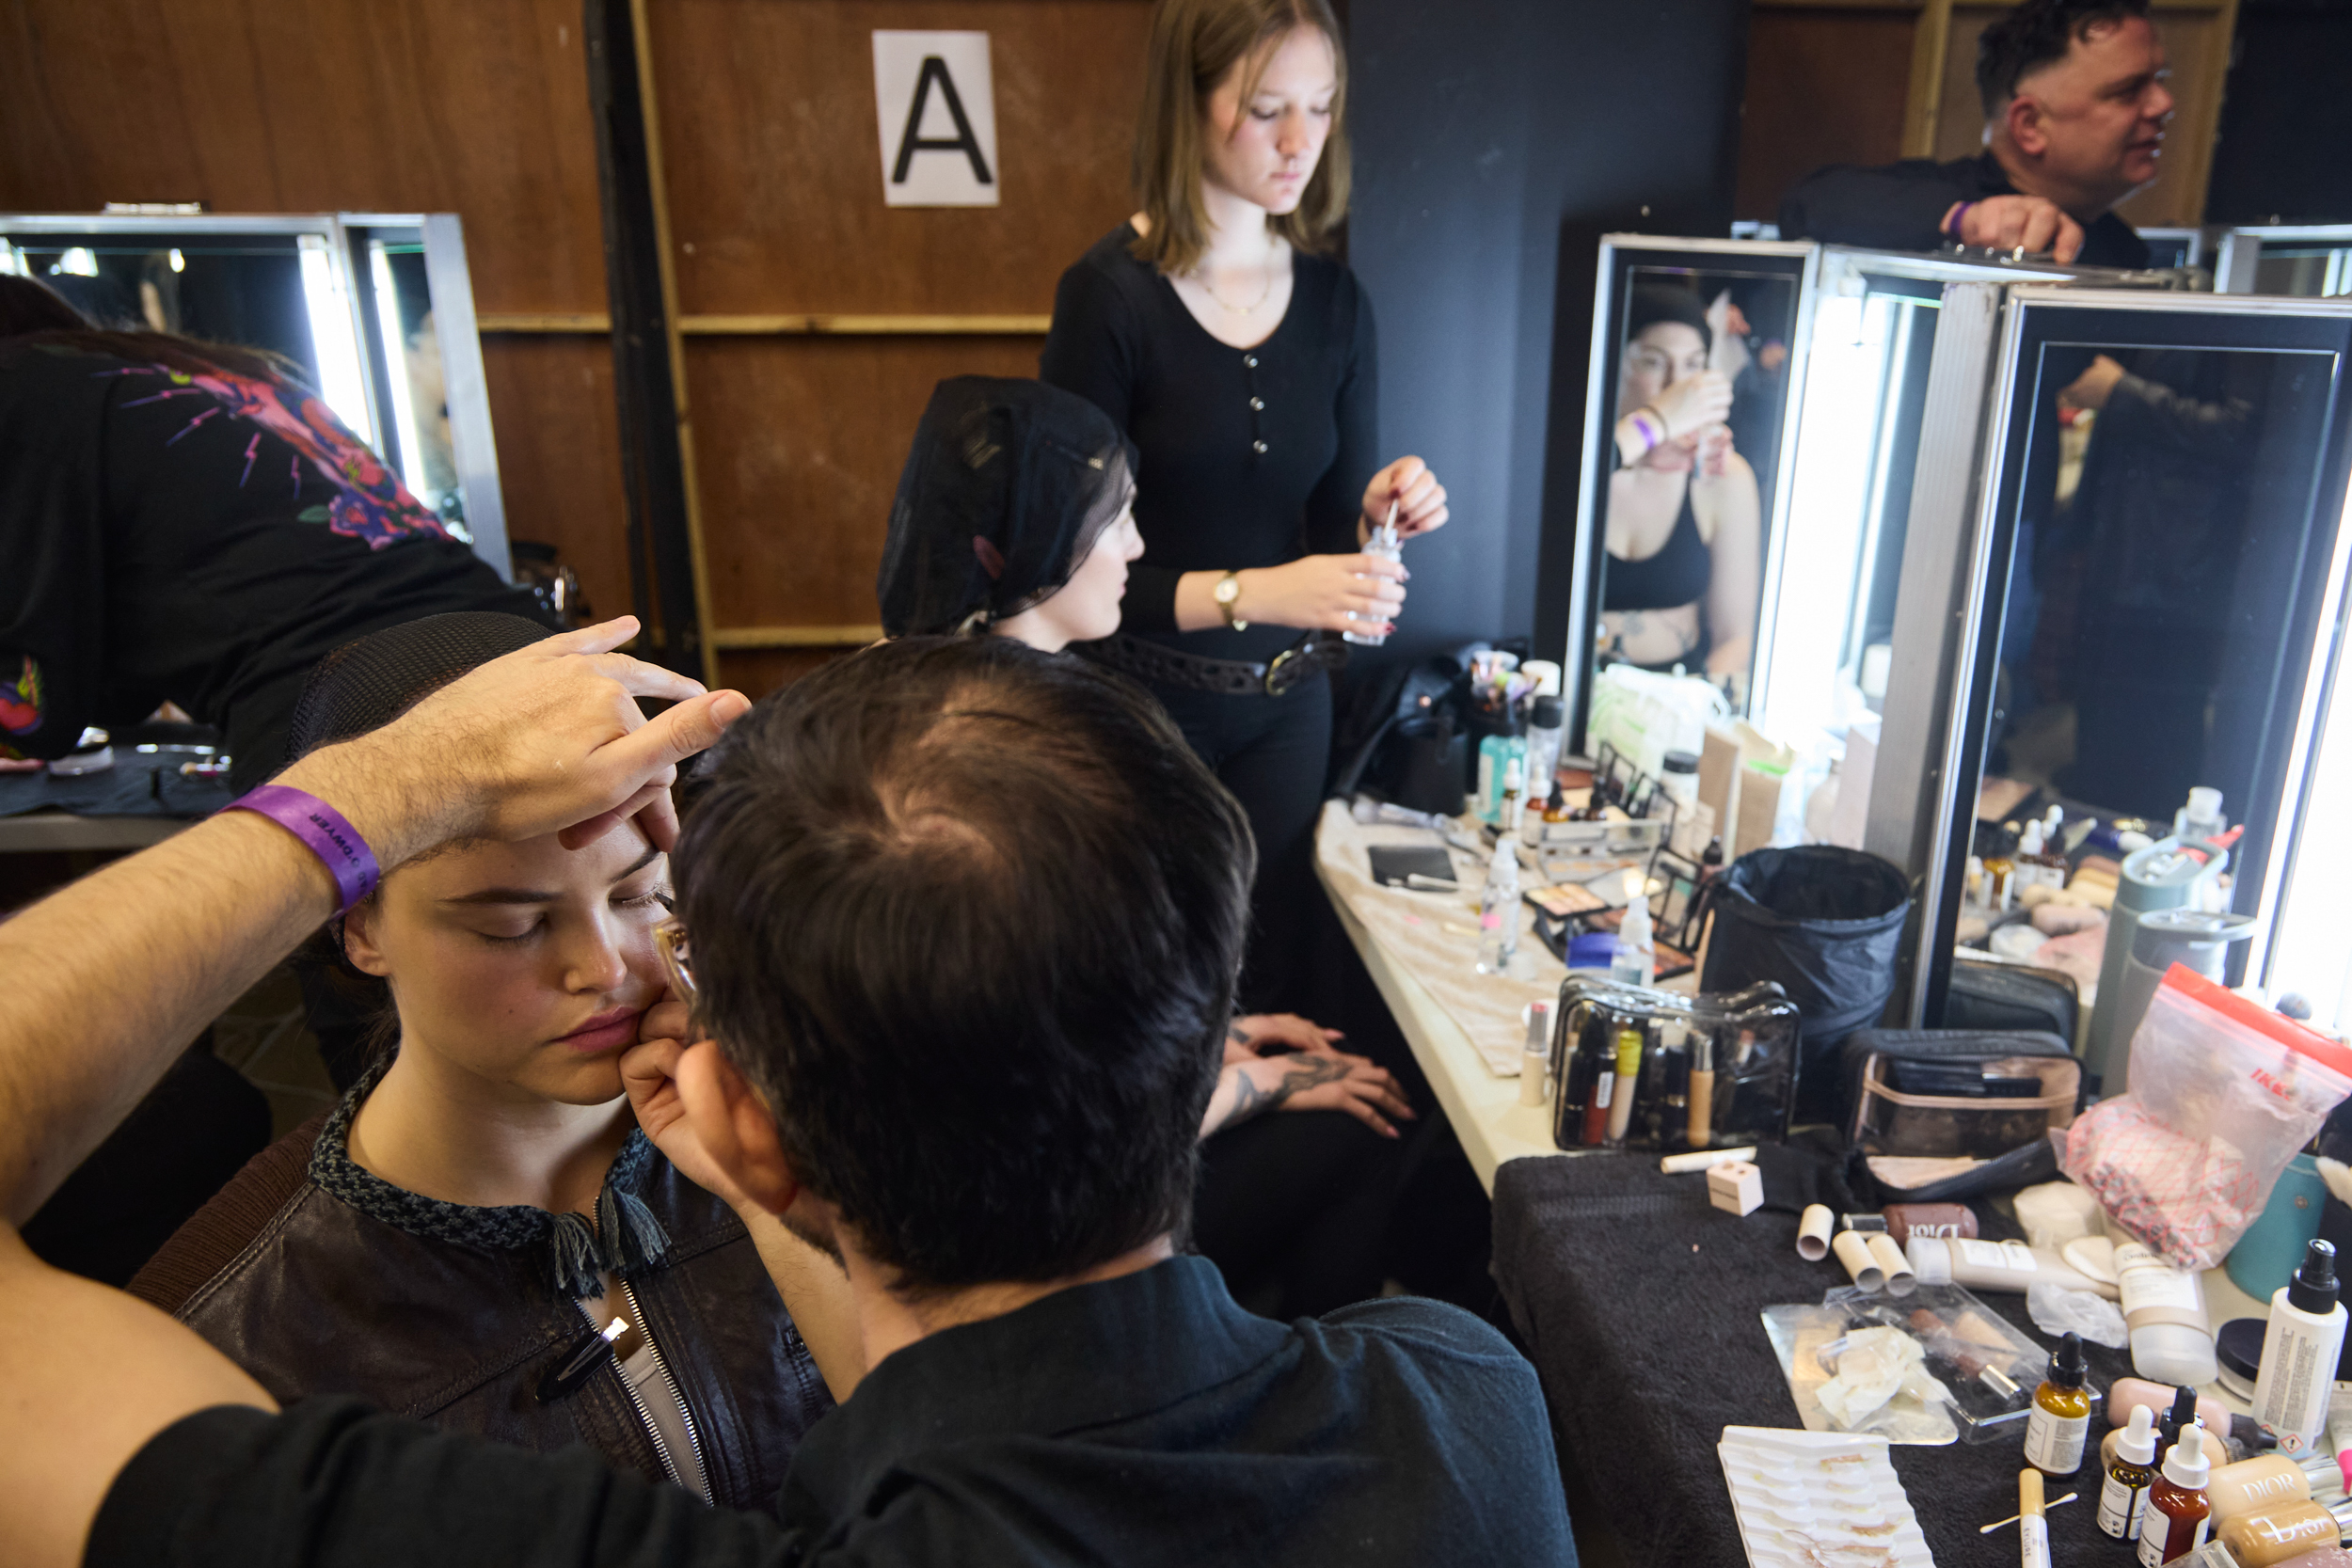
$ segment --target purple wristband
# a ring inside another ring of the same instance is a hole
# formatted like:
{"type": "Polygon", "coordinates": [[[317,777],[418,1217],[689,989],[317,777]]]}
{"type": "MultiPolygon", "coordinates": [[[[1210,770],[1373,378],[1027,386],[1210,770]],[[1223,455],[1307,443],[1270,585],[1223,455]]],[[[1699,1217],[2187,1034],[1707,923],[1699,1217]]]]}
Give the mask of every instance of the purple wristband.
{"type": "Polygon", "coordinates": [[[1954,239],[1964,241],[1964,222],[1967,212],[1977,203],[1973,201],[1963,201],[1951,213],[1944,225],[1944,232],[1954,239]]]}
{"type": "Polygon", "coordinates": [[[268,784],[254,789],[222,809],[252,811],[284,827],[315,854],[335,879],[340,898],[339,915],[346,912],[373,891],[380,879],[380,869],[371,847],[346,819],[331,806],[306,792],[287,786],[268,784]]]}

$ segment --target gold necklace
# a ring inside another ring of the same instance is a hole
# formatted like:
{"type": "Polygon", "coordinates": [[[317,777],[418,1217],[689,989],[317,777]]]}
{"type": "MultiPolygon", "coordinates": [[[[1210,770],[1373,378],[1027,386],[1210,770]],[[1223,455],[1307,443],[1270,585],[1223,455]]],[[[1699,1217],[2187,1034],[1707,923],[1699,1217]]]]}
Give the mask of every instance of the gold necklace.
{"type": "Polygon", "coordinates": [[[1205,265],[1199,275],[1199,281],[1214,302],[1229,312],[1248,316],[1265,304],[1270,296],[1275,274],[1270,263],[1267,268],[1265,285],[1258,301],[1248,306],[1238,306],[1229,303],[1215,290],[1205,265]]]}

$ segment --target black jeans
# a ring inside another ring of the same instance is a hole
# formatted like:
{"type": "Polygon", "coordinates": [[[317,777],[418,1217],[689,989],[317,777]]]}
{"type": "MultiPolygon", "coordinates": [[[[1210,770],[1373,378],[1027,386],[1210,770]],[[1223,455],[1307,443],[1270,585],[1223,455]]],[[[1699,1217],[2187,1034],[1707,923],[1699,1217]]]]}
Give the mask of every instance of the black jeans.
{"type": "Polygon", "coordinates": [[[1279,697],[1225,694],[1154,685],[1152,689],[1194,750],[1236,798],[1248,818],[1257,847],[1258,870],[1252,892],[1252,930],[1241,985],[1242,1011],[1306,1011],[1310,983],[1310,918],[1316,894],[1311,863],[1313,834],[1329,767],[1333,700],[1328,676],[1319,671],[1279,697]]]}

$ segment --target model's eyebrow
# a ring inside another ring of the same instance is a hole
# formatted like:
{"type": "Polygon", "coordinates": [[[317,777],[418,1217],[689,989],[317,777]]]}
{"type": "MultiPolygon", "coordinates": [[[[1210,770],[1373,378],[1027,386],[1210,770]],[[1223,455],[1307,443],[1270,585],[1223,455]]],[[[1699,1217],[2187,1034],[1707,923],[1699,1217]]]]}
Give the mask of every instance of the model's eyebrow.
{"type": "MultiPolygon", "coordinates": [[[[466,906],[538,904],[555,901],[561,895],[556,893],[523,889],[493,887],[440,900],[445,905],[466,906]]],[[[649,845],[643,854],[625,870],[612,879],[612,886],[625,881],[650,863],[661,852],[649,845]]]]}

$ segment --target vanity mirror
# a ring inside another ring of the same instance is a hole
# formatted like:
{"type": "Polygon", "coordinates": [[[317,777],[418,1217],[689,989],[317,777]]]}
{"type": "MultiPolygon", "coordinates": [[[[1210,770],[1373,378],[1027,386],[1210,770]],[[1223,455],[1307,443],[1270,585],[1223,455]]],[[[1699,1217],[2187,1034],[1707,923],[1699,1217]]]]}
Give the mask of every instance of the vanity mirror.
{"type": "Polygon", "coordinates": [[[104,214],[0,214],[0,270],[39,278],[103,326],[173,332],[266,350],[287,360],[343,423],[385,459],[407,486],[502,576],[511,576],[496,455],[460,220],[455,214],[307,215],[111,213],[104,214]]]}

